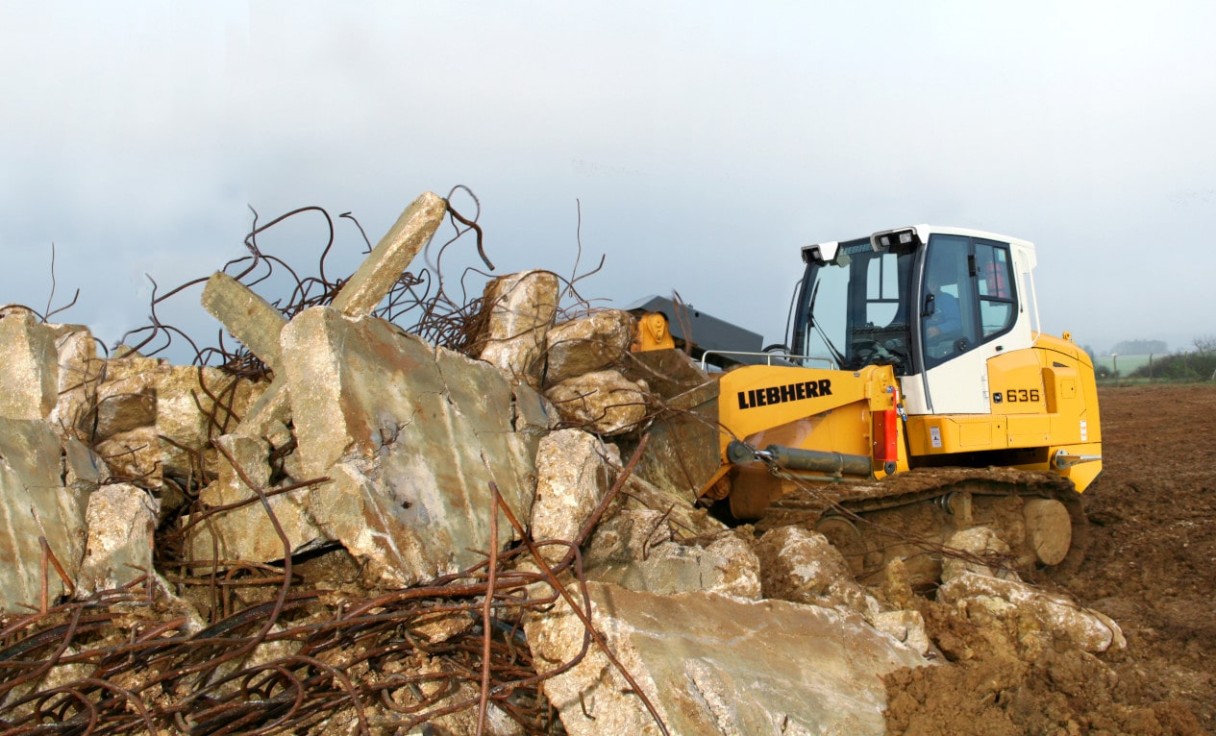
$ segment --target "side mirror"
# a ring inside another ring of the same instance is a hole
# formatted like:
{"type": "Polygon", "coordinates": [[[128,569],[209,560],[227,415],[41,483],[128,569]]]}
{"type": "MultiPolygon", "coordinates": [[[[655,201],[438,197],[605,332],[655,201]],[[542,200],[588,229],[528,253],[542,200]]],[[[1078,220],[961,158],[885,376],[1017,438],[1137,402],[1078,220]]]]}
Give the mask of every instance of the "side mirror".
{"type": "Polygon", "coordinates": [[[930,292],[926,297],[924,310],[922,313],[922,317],[931,317],[935,312],[935,296],[930,292]]]}

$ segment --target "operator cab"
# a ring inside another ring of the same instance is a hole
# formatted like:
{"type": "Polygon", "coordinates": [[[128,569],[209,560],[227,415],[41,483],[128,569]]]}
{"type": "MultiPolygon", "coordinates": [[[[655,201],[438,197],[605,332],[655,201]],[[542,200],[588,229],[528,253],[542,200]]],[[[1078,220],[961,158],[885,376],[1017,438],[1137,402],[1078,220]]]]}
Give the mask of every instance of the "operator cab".
{"type": "Polygon", "coordinates": [[[869,365],[891,365],[916,412],[987,413],[987,386],[952,385],[954,378],[967,384],[985,375],[983,363],[998,352],[1030,346],[1037,330],[1030,273],[1035,262],[1032,243],[980,231],[923,225],[879,232],[865,238],[807,246],[802,250],[806,268],[796,299],[792,353],[820,362],[828,360],[841,370],[856,370],[869,365]]]}

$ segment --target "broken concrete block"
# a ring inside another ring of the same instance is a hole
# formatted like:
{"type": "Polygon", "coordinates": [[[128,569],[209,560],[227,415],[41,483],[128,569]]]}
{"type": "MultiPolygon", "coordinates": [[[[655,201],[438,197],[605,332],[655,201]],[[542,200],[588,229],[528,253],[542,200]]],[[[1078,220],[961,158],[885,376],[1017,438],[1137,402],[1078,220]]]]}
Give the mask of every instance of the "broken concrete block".
{"type": "Polygon", "coordinates": [[[83,417],[95,403],[96,388],[105,363],[97,358],[97,345],[90,331],[85,327],[78,325],[50,325],[54,335],[58,362],[58,395],[55,407],[48,418],[63,439],[82,437],[77,429],[83,417]]]}
{"type": "Polygon", "coordinates": [[[705,545],[680,543],[669,541],[647,548],[645,556],[624,562],[609,562],[587,567],[587,578],[615,584],[633,591],[666,595],[689,592],[711,592],[743,599],[758,599],[761,595],[760,564],[749,544],[736,533],[726,532],[705,545]]]}
{"type": "Polygon", "coordinates": [[[651,509],[621,508],[598,524],[588,542],[583,564],[587,567],[602,566],[611,563],[629,563],[633,561],[646,559],[652,549],[672,540],[672,533],[667,514],[651,509]]]}
{"type": "MultiPolygon", "coordinates": [[[[656,398],[666,403],[712,380],[709,374],[702,370],[699,363],[681,349],[662,349],[639,352],[630,352],[624,355],[619,370],[631,380],[644,380],[656,398]]],[[[686,405],[680,408],[690,408],[686,405]]],[[[677,406],[681,402],[674,402],[677,406]]]]}
{"type": "MultiPolygon", "coordinates": [[[[339,349],[341,338],[331,334],[340,328],[336,322],[331,326],[330,310],[316,309],[303,312],[284,329],[281,337],[287,362],[281,376],[289,396],[294,431],[299,442],[296,452],[302,474],[308,477],[319,477],[353,446],[392,441],[399,424],[394,416],[386,417],[385,426],[351,426],[340,413],[344,394],[351,393],[342,380],[357,381],[357,374],[346,376],[350,369],[339,349]]],[[[387,375],[381,376],[382,368],[376,367],[368,375],[366,392],[381,387],[387,392],[399,394],[385,401],[404,401],[401,387],[387,375]]],[[[354,420],[373,421],[379,418],[358,416],[354,420]]],[[[369,449],[364,452],[370,456],[374,452],[369,449]]],[[[355,408],[363,408],[362,400],[355,408]]]]}
{"type": "Polygon", "coordinates": [[[524,383],[517,383],[512,386],[513,395],[512,412],[512,427],[525,443],[529,456],[535,457],[541,439],[560,426],[560,418],[555,408],[543,395],[524,383]]]}
{"type": "Polygon", "coordinates": [[[853,577],[847,562],[836,547],[822,534],[798,526],[787,526],[767,531],[756,543],[756,552],[760,559],[763,587],[765,597],[831,607],[845,607],[866,615],[879,612],[879,605],[853,577]]]}
{"type": "Polygon", "coordinates": [[[548,330],[545,336],[546,352],[546,365],[545,382],[548,387],[574,377],[615,366],[620,363],[628,352],[636,330],[636,317],[623,310],[608,309],[595,312],[588,315],[559,324],[548,330]]]}
{"type": "Polygon", "coordinates": [[[567,425],[580,427],[602,436],[616,435],[636,430],[648,414],[648,390],[644,382],[632,382],[616,371],[605,370],[589,373],[568,379],[549,388],[545,394],[553,403],[567,425]]]}
{"type": "Polygon", "coordinates": [[[984,558],[994,557],[1008,559],[1010,547],[989,528],[981,526],[956,532],[947,540],[947,546],[964,554],[948,557],[943,564],[942,582],[937,595],[937,600],[1002,621],[1015,631],[1024,628],[1027,616],[1036,622],[1039,629],[1068,638],[1088,652],[1103,652],[1110,648],[1123,649],[1127,645],[1119,625],[1100,612],[1084,608],[1066,596],[1044,591],[1022,582],[1013,570],[984,564],[984,558]]]}
{"type": "MultiPolygon", "coordinates": [[[[6,531],[0,535],[0,609],[8,611],[21,610],[19,604],[38,605],[42,592],[42,549],[39,537],[45,538],[49,550],[73,579],[76,575],[83,550],[85,523],[83,491],[63,487],[61,479],[61,443],[47,422],[0,418],[0,528],[6,531]]],[[[48,595],[52,600],[64,591],[64,585],[52,565],[46,582],[48,595]]]]}
{"type": "Polygon", "coordinates": [[[158,455],[156,476],[200,477],[204,470],[215,473],[217,460],[213,454],[203,456],[211,438],[231,431],[268,384],[245,380],[213,367],[174,366],[160,360],[131,355],[106,362],[103,377],[96,389],[96,405],[85,417],[84,438],[107,441],[149,428],[157,439],[149,444],[158,455]]]}
{"type": "MultiPolygon", "coordinates": [[[[433,193],[425,192],[409,205],[335,297],[331,307],[346,315],[357,316],[369,313],[385,298],[417,254],[430,240],[447,211],[447,202],[433,193]]],[[[253,345],[246,344],[251,350],[260,349],[267,354],[259,357],[270,366],[275,359],[274,350],[268,344],[277,340],[281,352],[281,328],[259,303],[260,298],[252,294],[219,294],[220,291],[237,291],[248,288],[217,279],[216,296],[210,300],[209,310],[235,335],[246,334],[253,345]]],[[[266,437],[270,427],[290,420],[290,410],[285,378],[278,375],[260,395],[232,431],[251,437],[266,437]]]]}
{"type": "Polygon", "coordinates": [[[129,484],[104,485],[89,496],[86,512],[87,537],[83,559],[77,579],[78,588],[89,593],[121,587],[144,575],[153,573],[153,543],[160,503],[145,490],[129,484]]]}
{"type": "Polygon", "coordinates": [[[447,212],[447,201],[432,192],[424,192],[406,208],[351,277],[343,286],[332,303],[332,308],[346,315],[356,316],[369,313],[383,300],[416,256],[430,241],[447,212]]]}
{"type": "Polygon", "coordinates": [[[320,477],[328,466],[349,452],[367,458],[404,453],[420,454],[435,471],[442,490],[483,485],[496,478],[501,492],[510,500],[531,496],[534,485],[534,458],[526,455],[513,426],[513,388],[497,370],[450,350],[436,348],[380,319],[347,317],[331,309],[317,308],[300,313],[283,332],[283,353],[296,435],[307,473],[320,477]],[[501,477],[487,475],[489,469],[505,471],[501,477]]]}
{"type": "MultiPolygon", "coordinates": [[[[166,361],[158,358],[144,356],[128,346],[121,345],[114,348],[109,359],[104,362],[104,373],[101,379],[104,382],[118,383],[129,382],[132,387],[138,388],[146,385],[149,378],[144,378],[168,365],[166,361]]],[[[130,386],[122,385],[116,392],[130,391],[130,386]]]]}
{"type": "MultiPolygon", "coordinates": [[[[332,541],[319,527],[304,504],[303,497],[311,491],[304,488],[269,496],[267,500],[271,510],[287,538],[286,549],[259,498],[239,507],[212,514],[193,525],[187,533],[187,543],[191,559],[197,563],[209,561],[220,563],[239,561],[272,562],[283,559],[288,552],[293,555],[313,551],[332,541]]],[[[216,482],[203,489],[199,497],[210,506],[215,499],[225,499],[248,500],[254,495],[244,488],[238,489],[216,482]]]]}
{"type": "Polygon", "coordinates": [[[276,432],[278,427],[285,426],[291,420],[290,401],[286,388],[286,379],[279,373],[249,408],[232,432],[252,437],[264,437],[269,439],[271,433],[276,432]]]}
{"type": "MultiPolygon", "coordinates": [[[[694,388],[665,401],[652,422],[647,427],[648,445],[634,473],[650,482],[688,499],[695,499],[720,466],[718,411],[717,402],[719,393],[717,381],[706,381],[694,388]]],[[[620,441],[624,457],[630,455],[637,444],[627,437],[620,441]]]]}
{"type": "Polygon", "coordinates": [[[79,417],[76,428],[85,442],[90,443],[117,476],[126,479],[140,479],[153,486],[159,485],[163,477],[160,453],[160,440],[155,428],[157,375],[170,369],[169,365],[163,361],[128,352],[124,357],[104,361],[101,374],[93,395],[94,402],[79,417]]]}
{"type": "Polygon", "coordinates": [[[695,505],[693,495],[681,493],[654,485],[635,475],[631,475],[626,481],[623,489],[626,493],[625,508],[648,509],[662,512],[666,517],[666,523],[677,540],[716,534],[726,529],[726,525],[709,515],[708,510],[695,505]]]}
{"type": "Polygon", "coordinates": [[[49,416],[56,403],[58,391],[58,364],[53,331],[38,321],[32,312],[24,308],[7,307],[0,314],[0,353],[5,357],[0,363],[0,417],[18,420],[41,420],[49,416]]]}
{"type": "Polygon", "coordinates": [[[114,478],[132,482],[137,481],[146,488],[159,488],[163,482],[163,468],[161,460],[160,439],[155,426],[146,426],[116,434],[94,445],[95,451],[105,463],[114,478]]]}
{"type": "Polygon", "coordinates": [[[945,582],[968,572],[1014,580],[1020,579],[1011,565],[988,565],[986,560],[1012,560],[1010,548],[989,526],[976,526],[953,533],[946,542],[946,549],[953,552],[943,555],[941,581],[945,582]]]}
{"type": "Polygon", "coordinates": [[[879,592],[885,604],[894,609],[908,609],[914,606],[915,593],[910,574],[902,559],[896,558],[889,561],[884,565],[882,579],[879,584],[879,592]]]}
{"type": "MultiPolygon", "coordinates": [[[[540,441],[536,461],[537,483],[530,524],[530,532],[536,543],[551,540],[569,542],[575,540],[581,527],[610,488],[620,461],[615,447],[610,448],[595,436],[577,429],[567,429],[554,432],[540,441]]],[[[569,547],[562,545],[546,545],[541,547],[541,554],[551,565],[566,556],[569,547]]]]}
{"type": "MultiPolygon", "coordinates": [[[[387,477],[386,468],[361,460],[336,463],[326,473],[332,480],[307,497],[308,509],[328,537],[339,541],[361,565],[364,584],[374,587],[405,587],[442,574],[454,572],[471,564],[472,550],[456,548],[464,541],[480,541],[485,550],[489,539],[471,540],[467,530],[472,517],[480,516],[488,520],[490,509],[488,498],[480,509],[461,509],[464,518],[446,518],[431,514],[444,511],[443,491],[438,487],[427,490],[429,498],[412,500],[400,494],[394,482],[408,479],[387,477]],[[419,524],[420,518],[430,520],[430,530],[419,524]]],[[[413,472],[425,475],[430,472],[422,458],[415,458],[413,472]]],[[[503,541],[509,540],[509,532],[503,531],[503,541]]]]}
{"type": "Polygon", "coordinates": [[[86,444],[74,438],[69,438],[63,441],[64,459],[64,485],[80,490],[91,491],[103,483],[110,476],[110,472],[104,461],[86,444]]]}
{"type": "MultiPolygon", "coordinates": [[[[329,476],[333,482],[290,494],[299,500],[301,524],[310,519],[322,538],[337,541],[365,564],[365,573],[380,584],[408,585],[436,575],[456,572],[474,564],[488,548],[493,481],[518,518],[528,518],[535,486],[534,441],[515,429],[518,394],[498,369],[454,352],[436,348],[380,319],[347,317],[330,308],[314,308],[300,314],[283,330],[281,352],[296,437],[299,480],[329,476]]],[[[222,544],[230,558],[257,559],[254,539],[267,537],[264,520],[261,532],[223,533],[222,544]]],[[[500,541],[505,544],[512,538],[511,526],[500,516],[500,541]]],[[[217,517],[212,527],[222,530],[224,521],[217,517]]]]}
{"type": "MultiPolygon", "coordinates": [[[[876,735],[885,733],[886,693],[881,677],[898,668],[923,666],[927,661],[911,649],[878,632],[856,614],[780,601],[745,601],[710,593],[689,593],[667,596],[633,592],[611,585],[589,581],[593,624],[657,711],[670,734],[723,733],[727,734],[780,733],[876,735]]],[[[586,656],[570,670],[543,681],[541,686],[570,734],[657,734],[659,730],[632,686],[594,644],[586,656]]],[[[583,647],[584,626],[563,601],[548,613],[528,617],[524,626],[537,670],[542,674],[572,660],[583,647]]]]}
{"type": "Polygon", "coordinates": [[[558,278],[550,271],[531,270],[505,276],[489,281],[483,293],[483,317],[485,324],[473,347],[477,357],[496,366],[506,374],[539,389],[543,370],[545,333],[553,323],[558,303],[558,278]]]}
{"type": "Polygon", "coordinates": [[[96,441],[102,441],[115,435],[155,424],[157,415],[157,406],[156,395],[149,390],[145,393],[115,394],[111,393],[98,400],[95,410],[95,422],[93,435],[96,441]]]}
{"type": "Polygon", "coordinates": [[[153,358],[146,358],[137,354],[129,354],[124,357],[103,361],[101,374],[94,393],[94,402],[81,417],[77,425],[86,441],[96,442],[142,427],[149,427],[155,424],[157,395],[156,384],[159,375],[172,369],[166,362],[153,358]]]}
{"type": "Polygon", "coordinates": [[[279,365],[279,333],[287,321],[279,311],[254,292],[226,273],[217,272],[209,278],[200,301],[205,310],[219,320],[234,337],[267,366],[274,371],[279,365]]]}
{"type": "Polygon", "coordinates": [[[920,612],[915,610],[899,610],[895,611],[883,611],[871,614],[865,618],[879,631],[888,635],[922,655],[928,655],[934,648],[925,628],[924,618],[920,612]]]}
{"type": "MultiPolygon", "coordinates": [[[[790,526],[769,530],[756,543],[755,548],[761,562],[764,597],[855,611],[864,616],[875,628],[923,655],[932,649],[921,614],[914,610],[885,611],[874,597],[854,579],[846,560],[824,535],[801,527],[790,526]]],[[[899,571],[903,567],[896,559],[893,566],[899,571]]]]}
{"type": "Polygon", "coordinates": [[[268,440],[232,434],[219,436],[214,441],[223,460],[219,465],[216,494],[213,500],[207,502],[212,506],[227,503],[248,497],[248,490],[241,490],[230,496],[224,495],[224,488],[229,490],[245,485],[242,476],[249,479],[257,488],[266,489],[270,484],[271,468],[269,464],[270,446],[268,440]]]}
{"type": "MultiPolygon", "coordinates": [[[[220,561],[247,560],[263,562],[281,559],[285,554],[284,545],[261,501],[245,482],[246,478],[264,492],[270,491],[271,468],[268,463],[270,444],[265,440],[230,433],[214,440],[223,452],[218,479],[200,491],[199,498],[207,509],[244,501],[252,501],[242,506],[212,514],[191,527],[187,534],[187,544],[193,561],[220,561]]],[[[333,540],[315,523],[304,502],[311,489],[301,488],[290,492],[267,496],[267,503],[288,540],[287,551],[294,554],[312,550],[333,540]]]]}
{"type": "Polygon", "coordinates": [[[1037,628],[1067,638],[1085,651],[1097,653],[1126,647],[1126,641],[1118,624],[1100,612],[1084,608],[1066,596],[1043,591],[1020,581],[997,578],[965,570],[938,588],[938,601],[956,605],[961,609],[981,608],[988,616],[1008,622],[1016,631],[1025,628],[1025,616],[1031,616],[1037,623],[1037,628]]]}
{"type": "MultiPolygon", "coordinates": [[[[430,240],[446,212],[446,201],[431,192],[425,192],[407,207],[350,279],[346,282],[333,302],[332,307],[349,315],[367,314],[387,295],[417,254],[430,240]]],[[[287,321],[278,310],[247,287],[225,273],[217,272],[209,279],[202,296],[202,304],[206,310],[224,324],[230,333],[272,370],[279,366],[280,333],[287,321]]]]}
{"type": "Polygon", "coordinates": [[[193,473],[196,478],[203,469],[212,474],[223,464],[213,453],[203,454],[212,438],[231,432],[269,384],[243,379],[213,367],[171,366],[167,370],[157,371],[153,386],[156,394],[156,429],[162,440],[160,445],[165,474],[185,477],[193,473]],[[201,458],[205,468],[197,467],[201,458]]]}

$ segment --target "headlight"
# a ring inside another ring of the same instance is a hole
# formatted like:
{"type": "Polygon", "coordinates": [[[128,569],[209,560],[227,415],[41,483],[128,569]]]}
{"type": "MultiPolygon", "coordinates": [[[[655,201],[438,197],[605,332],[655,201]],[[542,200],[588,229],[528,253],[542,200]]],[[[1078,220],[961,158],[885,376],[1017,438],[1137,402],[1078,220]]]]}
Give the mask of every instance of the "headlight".
{"type": "Polygon", "coordinates": [[[881,251],[902,250],[919,246],[920,242],[918,234],[914,228],[909,227],[898,229],[878,232],[871,236],[871,243],[874,250],[881,251]]]}

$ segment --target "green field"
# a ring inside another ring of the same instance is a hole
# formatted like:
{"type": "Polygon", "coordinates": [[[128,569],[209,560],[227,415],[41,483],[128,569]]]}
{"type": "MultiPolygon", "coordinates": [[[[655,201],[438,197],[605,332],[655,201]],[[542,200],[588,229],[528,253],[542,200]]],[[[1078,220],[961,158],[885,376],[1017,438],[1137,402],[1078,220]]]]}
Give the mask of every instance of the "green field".
{"type": "Polygon", "coordinates": [[[1141,367],[1149,364],[1150,359],[1155,360],[1163,356],[1157,355],[1125,355],[1121,354],[1116,357],[1108,355],[1095,356],[1095,368],[1105,367],[1113,371],[1117,369],[1119,375],[1126,377],[1141,367]]]}

